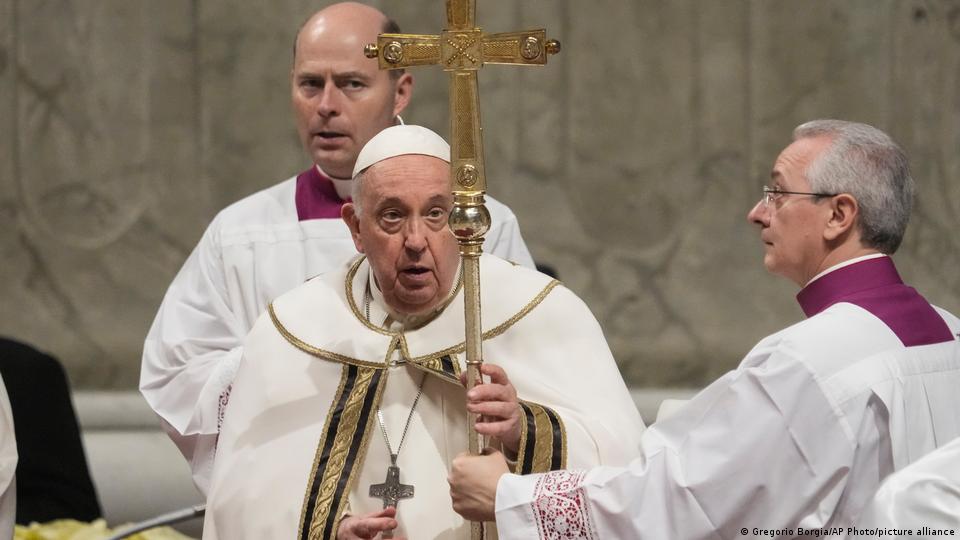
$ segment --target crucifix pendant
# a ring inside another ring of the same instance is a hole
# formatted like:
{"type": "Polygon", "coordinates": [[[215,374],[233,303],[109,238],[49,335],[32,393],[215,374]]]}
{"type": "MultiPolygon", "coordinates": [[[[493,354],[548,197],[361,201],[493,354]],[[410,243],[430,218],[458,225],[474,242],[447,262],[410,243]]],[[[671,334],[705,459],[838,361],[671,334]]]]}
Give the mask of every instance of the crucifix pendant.
{"type": "Polygon", "coordinates": [[[391,507],[396,507],[400,500],[414,497],[414,486],[400,483],[399,477],[400,470],[396,463],[397,456],[394,453],[391,457],[391,464],[388,468],[386,478],[383,483],[370,485],[368,496],[383,499],[383,508],[391,507]]]}

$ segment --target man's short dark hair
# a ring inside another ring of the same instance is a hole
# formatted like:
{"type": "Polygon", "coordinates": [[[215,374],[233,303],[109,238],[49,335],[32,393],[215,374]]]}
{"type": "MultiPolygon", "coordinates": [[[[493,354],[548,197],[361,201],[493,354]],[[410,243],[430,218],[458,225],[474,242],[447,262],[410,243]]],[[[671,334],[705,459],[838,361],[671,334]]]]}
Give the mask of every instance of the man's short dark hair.
{"type": "Polygon", "coordinates": [[[402,33],[399,25],[396,21],[391,18],[387,17],[385,22],[382,28],[382,33],[402,33]]]}

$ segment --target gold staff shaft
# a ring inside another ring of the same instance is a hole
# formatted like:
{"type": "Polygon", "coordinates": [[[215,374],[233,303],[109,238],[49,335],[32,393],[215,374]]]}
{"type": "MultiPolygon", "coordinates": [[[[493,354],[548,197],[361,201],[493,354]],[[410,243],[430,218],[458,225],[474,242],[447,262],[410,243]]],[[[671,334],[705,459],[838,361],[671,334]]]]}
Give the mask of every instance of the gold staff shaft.
{"type": "MultiPolygon", "coordinates": [[[[476,0],[446,0],[447,28],[440,35],[380,34],[377,44],[366,45],[365,52],[369,58],[378,58],[380,69],[399,69],[416,66],[440,64],[449,74],[450,101],[451,187],[454,197],[454,206],[448,223],[459,244],[464,293],[465,325],[465,348],[468,391],[481,381],[482,337],[479,264],[484,236],[490,227],[490,215],[483,202],[486,189],[477,72],[485,64],[546,65],[547,56],[561,51],[557,40],[547,40],[543,29],[493,34],[486,34],[475,26],[476,0]]],[[[477,415],[468,412],[468,447],[472,453],[480,453],[484,446],[483,438],[475,430],[477,415]]],[[[483,522],[472,522],[471,529],[472,540],[482,540],[485,536],[483,522]]]]}

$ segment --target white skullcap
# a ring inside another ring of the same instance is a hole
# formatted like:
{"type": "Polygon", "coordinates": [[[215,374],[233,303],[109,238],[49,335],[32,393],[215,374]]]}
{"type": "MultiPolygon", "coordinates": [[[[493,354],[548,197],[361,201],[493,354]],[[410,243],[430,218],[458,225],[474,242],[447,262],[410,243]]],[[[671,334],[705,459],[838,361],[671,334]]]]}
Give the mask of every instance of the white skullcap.
{"type": "Polygon", "coordinates": [[[430,129],[421,126],[411,125],[396,125],[383,130],[367,142],[358,155],[352,174],[353,178],[369,167],[383,160],[397,156],[415,154],[435,157],[450,162],[450,147],[444,139],[430,129]]]}

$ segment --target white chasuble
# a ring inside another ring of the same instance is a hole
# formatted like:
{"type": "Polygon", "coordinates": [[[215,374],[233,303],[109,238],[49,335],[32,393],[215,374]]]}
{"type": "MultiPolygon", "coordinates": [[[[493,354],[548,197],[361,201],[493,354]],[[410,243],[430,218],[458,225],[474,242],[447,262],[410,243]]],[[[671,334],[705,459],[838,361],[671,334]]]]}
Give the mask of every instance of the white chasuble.
{"type": "MultiPolygon", "coordinates": [[[[369,496],[370,486],[384,483],[391,458],[376,415],[380,407],[391,447],[396,451],[409,416],[410,422],[397,462],[401,483],[414,486],[414,497],[399,501],[397,535],[417,539],[468,539],[470,526],[452,511],[446,479],[451,459],[468,448],[464,390],[458,380],[463,366],[464,308],[460,290],[441,314],[420,328],[393,333],[367,322],[364,310],[364,293],[369,273],[367,261],[362,258],[312,280],[276,300],[249,335],[223,423],[208,502],[203,538],[333,538],[342,513],[365,514],[383,508],[383,500],[369,496]],[[411,408],[424,373],[422,396],[411,414],[411,408]]],[[[522,400],[525,430],[516,466],[525,473],[572,467],[626,464],[638,453],[642,424],[597,323],[585,305],[565,287],[543,275],[485,254],[481,259],[484,360],[503,367],[522,400]]]]}
{"type": "MultiPolygon", "coordinates": [[[[347,226],[339,218],[303,219],[296,203],[298,178],[294,177],[228,206],[215,217],[169,287],[144,343],[140,389],[152,409],[161,417],[168,433],[190,463],[197,487],[205,494],[212,467],[213,452],[223,410],[230,396],[230,388],[242,355],[244,338],[272,300],[313,277],[336,268],[357,254],[347,226]]],[[[483,250],[533,268],[533,262],[520,234],[517,219],[507,206],[487,198],[492,222],[483,250]]],[[[317,171],[314,166],[302,175],[317,171]]]]}

